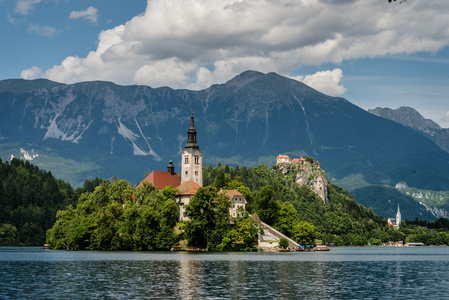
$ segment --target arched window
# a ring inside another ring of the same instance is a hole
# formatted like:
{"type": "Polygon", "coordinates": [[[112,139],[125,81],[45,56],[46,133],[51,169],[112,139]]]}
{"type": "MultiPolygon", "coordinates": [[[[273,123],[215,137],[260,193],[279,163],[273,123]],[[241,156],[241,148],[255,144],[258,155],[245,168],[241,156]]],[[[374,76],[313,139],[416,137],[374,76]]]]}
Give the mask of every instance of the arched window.
{"type": "Polygon", "coordinates": [[[187,164],[189,163],[189,158],[190,157],[186,156],[183,158],[185,159],[184,163],[187,164]]]}

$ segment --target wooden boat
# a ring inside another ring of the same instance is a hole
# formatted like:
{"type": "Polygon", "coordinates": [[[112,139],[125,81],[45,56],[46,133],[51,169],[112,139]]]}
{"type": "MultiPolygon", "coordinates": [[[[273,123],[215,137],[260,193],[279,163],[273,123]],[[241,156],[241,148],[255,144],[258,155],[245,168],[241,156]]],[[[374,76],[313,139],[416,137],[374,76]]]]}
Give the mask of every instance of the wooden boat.
{"type": "Polygon", "coordinates": [[[186,250],[181,247],[183,246],[172,246],[170,250],[171,251],[184,251],[186,250]]]}
{"type": "Polygon", "coordinates": [[[330,248],[326,245],[317,245],[317,246],[313,248],[317,251],[330,251],[330,248]]]}
{"type": "Polygon", "coordinates": [[[191,247],[189,247],[185,249],[185,251],[194,252],[203,252],[207,251],[207,249],[197,248],[191,247]]]}

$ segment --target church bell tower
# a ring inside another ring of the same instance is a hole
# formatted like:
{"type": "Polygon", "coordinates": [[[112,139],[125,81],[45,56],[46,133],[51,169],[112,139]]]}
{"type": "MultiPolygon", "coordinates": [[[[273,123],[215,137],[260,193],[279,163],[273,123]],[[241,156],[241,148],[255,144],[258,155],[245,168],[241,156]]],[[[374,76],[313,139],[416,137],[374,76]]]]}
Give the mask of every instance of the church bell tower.
{"type": "Polygon", "coordinates": [[[199,146],[197,142],[197,132],[194,125],[194,116],[192,111],[191,118],[190,127],[187,133],[187,142],[185,146],[185,150],[182,152],[181,159],[181,166],[182,170],[181,177],[181,184],[187,181],[193,181],[197,183],[201,186],[203,185],[202,180],[202,153],[199,149],[199,146]]]}

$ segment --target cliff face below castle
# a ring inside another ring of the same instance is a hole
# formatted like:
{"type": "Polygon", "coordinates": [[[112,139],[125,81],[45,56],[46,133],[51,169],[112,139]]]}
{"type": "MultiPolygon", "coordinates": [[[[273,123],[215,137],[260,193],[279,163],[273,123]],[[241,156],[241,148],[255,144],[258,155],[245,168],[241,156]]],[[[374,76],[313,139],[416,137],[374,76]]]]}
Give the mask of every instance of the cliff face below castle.
{"type": "Polygon", "coordinates": [[[305,185],[311,188],[312,191],[315,192],[326,204],[328,201],[328,181],[324,171],[320,169],[318,164],[316,162],[312,163],[306,162],[302,162],[298,163],[279,163],[275,166],[286,176],[294,176],[294,181],[300,186],[305,185]]]}

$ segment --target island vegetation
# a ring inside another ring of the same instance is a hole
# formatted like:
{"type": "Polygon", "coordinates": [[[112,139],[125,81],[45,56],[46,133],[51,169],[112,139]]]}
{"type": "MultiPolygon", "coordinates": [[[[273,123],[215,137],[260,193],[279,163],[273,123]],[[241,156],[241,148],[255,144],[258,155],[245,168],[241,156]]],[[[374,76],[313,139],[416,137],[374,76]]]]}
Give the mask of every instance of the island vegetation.
{"type": "Polygon", "coordinates": [[[418,220],[402,222],[398,231],[388,225],[385,219],[374,214],[373,210],[357,203],[349,193],[332,184],[328,184],[328,199],[326,203],[307,186],[294,184],[294,173],[286,176],[276,168],[268,168],[265,164],[254,167],[207,166],[203,168],[203,182],[205,187],[199,188],[185,211],[190,221],[179,221],[179,209],[176,203],[176,189],[170,186],[159,191],[149,183],[137,189],[125,180],[86,180],[82,188],[74,189],[62,180],[56,180],[50,172],[43,171],[28,162],[14,159],[9,163],[0,161],[0,233],[1,245],[41,245],[45,242],[55,249],[142,250],[169,250],[174,244],[207,249],[211,251],[257,251],[257,238],[260,230],[251,216],[256,212],[261,220],[301,244],[314,244],[316,240],[337,246],[350,246],[377,245],[391,241],[422,242],[428,245],[449,245],[449,228],[447,219],[430,222],[418,220]],[[221,189],[237,189],[247,200],[246,211],[241,211],[238,217],[229,216],[229,202],[224,193],[217,193],[221,189]]]}

